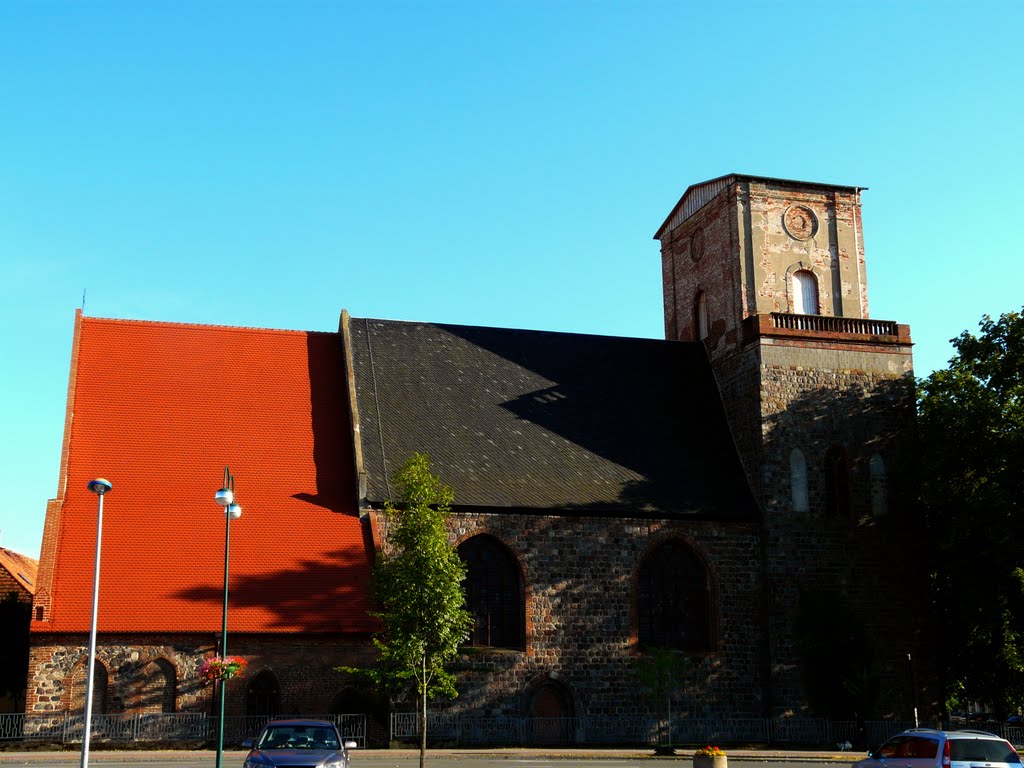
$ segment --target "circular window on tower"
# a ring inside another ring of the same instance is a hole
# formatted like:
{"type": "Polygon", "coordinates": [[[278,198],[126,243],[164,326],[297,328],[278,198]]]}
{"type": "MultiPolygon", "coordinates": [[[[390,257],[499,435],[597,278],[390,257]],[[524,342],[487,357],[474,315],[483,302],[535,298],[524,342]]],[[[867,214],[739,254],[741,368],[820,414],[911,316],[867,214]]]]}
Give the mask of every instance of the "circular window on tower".
{"type": "Polygon", "coordinates": [[[787,208],[783,216],[783,224],[786,231],[791,237],[797,240],[808,240],[816,234],[818,226],[818,221],[813,211],[803,205],[792,205],[787,208]]]}
{"type": "Polygon", "coordinates": [[[705,249],[705,236],[703,227],[698,227],[692,234],[690,242],[690,254],[693,261],[697,262],[703,257],[705,249]]]}

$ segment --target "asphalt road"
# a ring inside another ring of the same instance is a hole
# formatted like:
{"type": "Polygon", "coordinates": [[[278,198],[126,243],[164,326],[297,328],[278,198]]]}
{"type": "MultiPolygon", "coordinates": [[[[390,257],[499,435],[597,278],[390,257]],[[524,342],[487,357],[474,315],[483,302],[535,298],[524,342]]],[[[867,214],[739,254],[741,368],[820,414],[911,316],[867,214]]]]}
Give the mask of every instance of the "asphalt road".
{"type": "MultiPolygon", "coordinates": [[[[508,750],[428,752],[428,767],[433,768],[691,768],[691,753],[683,751],[675,758],[655,758],[650,752],[619,750],[568,750],[562,751],[508,750]]],[[[193,752],[142,752],[92,751],[90,755],[89,765],[125,768],[153,768],[158,765],[173,768],[212,768],[216,762],[213,751],[193,752]]],[[[822,768],[823,764],[833,764],[841,768],[860,756],[849,753],[830,753],[755,751],[730,752],[730,763],[741,764],[743,768],[769,765],[773,768],[822,768]]],[[[375,750],[352,752],[351,768],[417,768],[419,754],[411,750],[375,750]]],[[[0,765],[41,768],[80,765],[80,752],[0,752],[0,765]]],[[[224,754],[223,764],[225,768],[241,768],[245,751],[231,751],[224,754]]]]}

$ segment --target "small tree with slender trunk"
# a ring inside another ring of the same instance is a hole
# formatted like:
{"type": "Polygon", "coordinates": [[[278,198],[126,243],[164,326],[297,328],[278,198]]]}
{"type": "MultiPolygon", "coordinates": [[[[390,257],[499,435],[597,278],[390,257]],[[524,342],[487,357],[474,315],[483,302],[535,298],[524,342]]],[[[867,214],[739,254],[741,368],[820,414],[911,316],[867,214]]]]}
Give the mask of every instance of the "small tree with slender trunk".
{"type": "MultiPolygon", "coordinates": [[[[643,655],[634,664],[633,673],[640,686],[645,689],[656,708],[663,703],[665,707],[665,722],[667,726],[667,742],[663,750],[671,754],[673,750],[671,698],[684,684],[689,665],[688,659],[676,651],[666,648],[653,647],[645,650],[643,655]]],[[[662,751],[660,744],[660,726],[658,751],[662,751]]]]}
{"type": "Polygon", "coordinates": [[[385,502],[384,514],[388,519],[388,548],[380,554],[373,571],[372,592],[381,610],[374,614],[383,621],[384,629],[372,639],[380,654],[376,666],[366,669],[340,667],[342,671],[363,673],[379,685],[389,688],[412,686],[418,701],[420,728],[420,768],[426,765],[427,721],[427,701],[437,695],[457,697],[454,676],[444,668],[457,654],[473,623],[473,617],[465,608],[463,585],[467,569],[448,539],[446,523],[455,492],[432,473],[429,456],[417,452],[407,460],[394,476],[399,500],[385,502]]]}

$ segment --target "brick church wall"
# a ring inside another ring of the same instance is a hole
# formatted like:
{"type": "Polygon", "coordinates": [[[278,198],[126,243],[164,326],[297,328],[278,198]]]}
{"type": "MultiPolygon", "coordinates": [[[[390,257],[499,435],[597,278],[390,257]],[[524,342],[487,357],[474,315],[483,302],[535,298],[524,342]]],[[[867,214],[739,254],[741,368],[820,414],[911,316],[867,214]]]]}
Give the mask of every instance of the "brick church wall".
{"type": "MultiPolygon", "coordinates": [[[[889,539],[887,509],[880,513],[873,503],[876,491],[869,467],[873,456],[879,456],[887,472],[885,483],[892,487],[896,438],[913,416],[913,381],[909,373],[909,347],[880,352],[851,345],[843,351],[834,345],[782,347],[763,343],[745,354],[748,364],[758,357],[757,374],[761,396],[761,447],[752,480],[765,514],[765,541],[773,659],[772,681],[773,715],[800,710],[805,700],[793,647],[792,624],[801,589],[835,588],[868,631],[884,673],[879,709],[882,714],[907,717],[910,706],[904,659],[908,651],[923,659],[924,585],[916,580],[898,551],[900,542],[889,539]],[[826,509],[824,457],[830,446],[843,446],[849,457],[851,516],[839,520],[826,509]],[[794,508],[789,454],[797,447],[806,459],[809,508],[801,512],[794,508]]],[[[928,681],[928,671],[920,670],[921,681],[928,681]]],[[[928,701],[927,683],[920,700],[928,701]]]]}
{"type": "MultiPolygon", "coordinates": [[[[261,636],[229,635],[229,653],[247,658],[248,666],[242,675],[228,683],[225,713],[229,716],[245,715],[246,684],[266,669],[273,673],[280,685],[280,714],[327,714],[335,697],[351,686],[351,681],[334,668],[340,665],[365,665],[371,661],[374,653],[368,640],[321,637],[307,635],[261,636]]],[[[198,673],[203,660],[214,655],[214,635],[155,637],[143,635],[104,636],[97,648],[97,660],[107,674],[106,712],[152,712],[154,703],[147,698],[151,662],[165,661],[175,673],[176,712],[212,713],[212,687],[201,680],[198,673]]],[[[41,713],[83,708],[88,637],[35,635],[30,657],[26,713],[41,713]]]]}
{"type": "MultiPolygon", "coordinates": [[[[628,518],[459,512],[450,519],[451,540],[456,545],[478,534],[488,534],[504,544],[522,566],[525,586],[526,641],[524,650],[476,648],[455,662],[460,696],[445,706],[453,712],[517,716],[529,715],[530,693],[545,681],[555,680],[571,693],[575,714],[622,715],[648,711],[648,704],[640,694],[631,667],[638,660],[634,581],[637,568],[646,550],[672,537],[684,541],[705,561],[713,583],[713,652],[688,655],[692,665],[685,691],[673,706],[694,716],[761,716],[763,704],[761,694],[763,631],[759,569],[760,555],[757,526],[628,518]]],[[[387,539],[387,519],[381,521],[382,538],[387,539]]]]}

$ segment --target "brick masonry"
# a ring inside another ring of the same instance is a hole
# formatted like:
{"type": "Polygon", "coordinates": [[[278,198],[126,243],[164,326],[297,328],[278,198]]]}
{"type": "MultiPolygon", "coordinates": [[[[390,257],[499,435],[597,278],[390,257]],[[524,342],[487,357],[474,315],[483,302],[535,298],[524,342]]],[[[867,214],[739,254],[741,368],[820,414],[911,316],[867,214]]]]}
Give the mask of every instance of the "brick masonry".
{"type": "MultiPolygon", "coordinates": [[[[908,650],[922,656],[921,623],[914,584],[902,570],[887,534],[872,462],[891,469],[894,440],[912,414],[910,338],[886,342],[813,332],[801,339],[769,334],[747,335],[744,321],[766,313],[792,311],[792,271],[805,268],[818,278],[821,316],[866,318],[868,306],[858,190],[747,179],[728,184],[693,216],[664,231],[662,245],[666,338],[696,340],[695,297],[704,292],[708,323],[706,343],[739,452],[765,519],[759,525],[621,517],[458,510],[450,520],[450,539],[455,546],[478,534],[495,537],[520,564],[525,592],[525,644],[521,650],[472,648],[454,664],[461,696],[444,706],[454,712],[511,716],[531,714],[539,690],[555,687],[562,696],[562,714],[616,715],[649,711],[631,674],[637,657],[636,578],[645,553],[671,538],[685,543],[706,567],[711,593],[712,650],[691,655],[688,681],[673,708],[685,715],[749,717],[805,711],[790,629],[801,586],[837,587],[878,642],[886,682],[880,714],[907,715],[907,693],[898,664],[908,650]],[[829,515],[825,507],[823,454],[838,444],[849,456],[852,514],[843,520],[829,515]],[[791,463],[794,448],[806,458],[806,509],[796,503],[791,463]]],[[[333,667],[366,663],[373,655],[367,638],[242,634],[229,637],[229,650],[251,661],[243,678],[229,684],[228,714],[245,714],[245,686],[266,670],[279,682],[282,714],[327,712],[352,687],[333,667]]],[[[199,664],[214,652],[212,636],[161,637],[128,635],[103,638],[98,658],[107,674],[108,710],[156,707],[161,679],[174,686],[178,711],[212,711],[211,690],[197,680],[199,664]]],[[[27,711],[56,711],[77,706],[85,659],[85,638],[36,633],[33,644],[27,711]]],[[[387,546],[387,520],[372,520],[375,539],[387,546]]],[[[45,592],[36,606],[49,608],[45,592]]],[[[52,536],[50,513],[44,539],[52,536]]]]}
{"type": "MultiPolygon", "coordinates": [[[[173,687],[174,712],[213,712],[212,687],[201,680],[199,673],[203,660],[214,656],[214,637],[197,635],[158,638],[142,635],[104,636],[97,648],[98,679],[106,678],[105,712],[133,712],[162,711],[167,688],[173,687]]],[[[374,655],[367,639],[296,636],[276,637],[229,634],[229,654],[245,657],[249,663],[243,674],[228,683],[226,715],[245,715],[245,694],[248,683],[262,673],[269,672],[280,686],[281,714],[328,714],[335,699],[353,687],[350,679],[334,669],[340,665],[366,665],[374,655]]],[[[83,709],[88,637],[48,637],[36,635],[32,648],[26,712],[37,713],[83,709]]]]}
{"type": "MultiPolygon", "coordinates": [[[[737,525],[727,529],[713,523],[601,517],[456,512],[450,519],[451,541],[457,545],[476,535],[490,535],[502,543],[521,564],[525,589],[526,641],[524,650],[473,649],[454,664],[461,695],[448,705],[452,711],[480,714],[521,716],[531,714],[532,694],[544,682],[553,681],[566,692],[574,710],[564,714],[618,715],[648,711],[648,702],[639,697],[631,666],[637,661],[635,576],[646,551],[673,537],[687,545],[704,561],[711,582],[714,650],[689,656],[691,671],[683,693],[674,706],[695,716],[736,715],[756,716],[762,711],[761,686],[763,627],[760,614],[759,541],[757,527],[737,525]]],[[[386,541],[387,521],[381,520],[382,533],[386,541]]]]}
{"type": "Polygon", "coordinates": [[[661,231],[666,337],[687,340],[699,339],[695,297],[703,291],[707,321],[704,342],[711,357],[739,453],[764,514],[765,589],[771,653],[770,712],[775,715],[802,711],[803,697],[790,631],[801,587],[836,588],[871,634],[884,670],[880,714],[909,715],[909,698],[904,659],[909,651],[919,660],[920,701],[936,705],[923,629],[922,585],[908,572],[886,532],[889,513],[896,438],[913,417],[913,368],[909,332],[904,325],[892,339],[816,330],[795,336],[770,332],[771,325],[745,323],[770,313],[793,313],[793,272],[808,269],[817,279],[821,317],[868,318],[868,302],[859,189],[733,176],[701,208],[680,206],[661,231]],[[851,515],[836,520],[825,507],[825,453],[840,447],[849,459],[851,515]],[[806,505],[796,503],[792,458],[796,449],[804,457],[806,505]]]}

